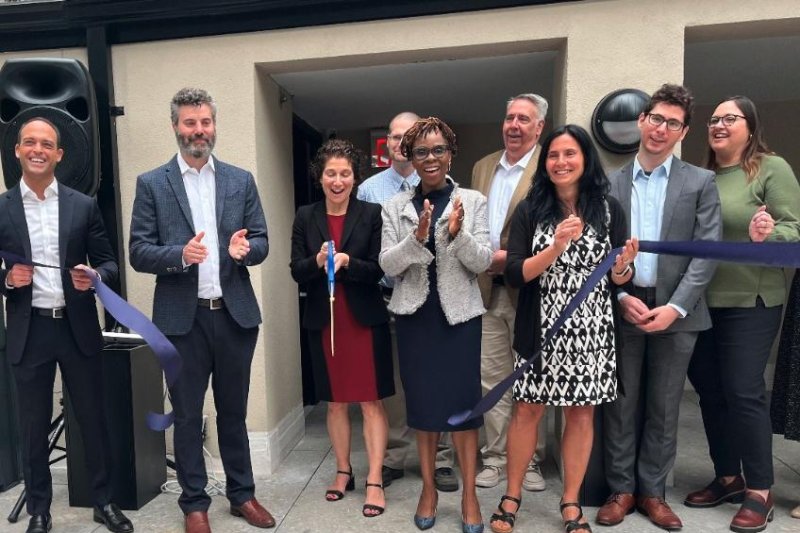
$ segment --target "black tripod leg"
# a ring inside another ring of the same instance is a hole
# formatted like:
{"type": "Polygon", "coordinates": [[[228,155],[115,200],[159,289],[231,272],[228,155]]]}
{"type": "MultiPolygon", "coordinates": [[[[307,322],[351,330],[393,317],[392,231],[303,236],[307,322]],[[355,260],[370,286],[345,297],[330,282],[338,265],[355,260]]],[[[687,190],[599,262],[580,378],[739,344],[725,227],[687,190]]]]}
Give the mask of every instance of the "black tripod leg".
{"type": "Polygon", "coordinates": [[[26,490],[23,488],[20,495],[7,518],[10,523],[16,523],[18,520],[22,509],[26,501],[26,490]]]}

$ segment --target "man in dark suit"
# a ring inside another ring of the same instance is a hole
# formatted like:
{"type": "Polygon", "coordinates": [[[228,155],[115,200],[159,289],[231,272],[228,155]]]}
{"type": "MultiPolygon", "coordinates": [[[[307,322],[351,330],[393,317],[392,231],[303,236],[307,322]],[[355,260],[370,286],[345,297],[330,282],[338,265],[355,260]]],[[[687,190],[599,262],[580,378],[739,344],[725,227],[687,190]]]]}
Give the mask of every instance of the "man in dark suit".
{"type": "Polygon", "coordinates": [[[118,271],[97,204],[93,199],[57,183],[54,172],[63,155],[57,128],[45,118],[32,118],[21,126],[15,152],[22,169],[21,182],[0,197],[0,249],[37,263],[57,267],[49,268],[6,262],[0,274],[4,282],[0,290],[6,298],[7,330],[7,351],[17,386],[27,504],[30,520],[27,533],[45,533],[53,527],[50,513],[52,486],[49,465],[48,435],[52,414],[55,371],[58,363],[71,400],[84,441],[95,520],[114,532],[133,532],[133,525],[110,500],[108,438],[104,417],[101,351],[103,343],[90,277],[98,277],[110,283],[117,277],[118,271]],[[87,259],[94,269],[86,266],[87,259]]]}
{"type": "Polygon", "coordinates": [[[266,221],[252,174],[210,156],[215,142],[216,104],[204,90],[184,88],[171,101],[172,122],[180,152],[167,163],[138,177],[130,234],[130,260],[134,270],[157,274],[152,320],[177,348],[183,360],[182,373],[170,391],[175,414],[174,444],[178,478],[182,491],[178,502],[185,515],[186,531],[192,533],[210,532],[207,511],[211,501],[205,490],[207,478],[202,445],[203,402],[211,373],[215,374],[212,383],[217,416],[219,446],[226,477],[226,492],[232,514],[242,517],[254,527],[274,527],[274,517],[256,501],[246,424],[246,415],[251,365],[261,317],[247,267],[263,262],[268,252],[266,221]]]}
{"type": "MultiPolygon", "coordinates": [[[[679,409],[687,371],[698,332],[712,326],[704,294],[706,285],[710,282],[715,266],[711,261],[686,257],[641,253],[636,256],[633,282],[618,294],[623,318],[623,349],[618,363],[625,394],[604,407],[606,475],[612,494],[598,512],[597,521],[604,525],[617,525],[636,506],[656,525],[668,531],[682,528],[681,521],[664,500],[666,480],[675,460],[679,409]]],[[[629,218],[632,237],[656,241],[720,240],[721,234],[720,202],[713,172],[685,163],[673,155],[674,146],[685,137],[691,117],[694,99],[685,87],[666,84],[654,93],[637,122],[641,133],[640,148],[633,162],[610,175],[611,195],[618,199],[629,218]]]]}

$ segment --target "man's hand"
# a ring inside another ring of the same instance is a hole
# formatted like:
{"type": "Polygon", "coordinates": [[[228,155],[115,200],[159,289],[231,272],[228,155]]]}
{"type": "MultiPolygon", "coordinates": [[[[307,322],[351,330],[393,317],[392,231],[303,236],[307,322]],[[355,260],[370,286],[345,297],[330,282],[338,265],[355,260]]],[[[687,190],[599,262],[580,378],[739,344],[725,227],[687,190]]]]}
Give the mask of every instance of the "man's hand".
{"type": "Polygon", "coordinates": [[[676,309],[668,305],[664,305],[655,308],[644,315],[644,323],[637,326],[645,332],[652,333],[666,330],[680,315],[676,309]]]}
{"type": "Polygon", "coordinates": [[[6,279],[5,281],[7,285],[16,288],[23,287],[32,284],[32,279],[34,267],[31,265],[27,265],[16,263],[12,267],[7,273],[6,279]]]}
{"type": "Polygon", "coordinates": [[[502,275],[506,266],[507,256],[507,250],[498,250],[493,253],[490,265],[486,272],[491,276],[502,275]]]}
{"type": "Polygon", "coordinates": [[[229,255],[236,261],[241,261],[249,253],[250,249],[249,241],[246,239],[247,229],[240,229],[234,233],[231,237],[228,249],[229,255]]]}
{"type": "Polygon", "coordinates": [[[635,296],[626,295],[619,302],[622,309],[622,315],[625,320],[632,324],[637,325],[643,324],[645,320],[645,316],[651,311],[644,302],[635,296]]]}
{"type": "Polygon", "coordinates": [[[208,256],[208,251],[206,246],[201,242],[205,235],[205,231],[201,231],[186,244],[183,250],[183,262],[187,265],[202,263],[208,256]]]}
{"type": "Polygon", "coordinates": [[[85,291],[92,287],[92,281],[98,279],[99,275],[96,271],[85,265],[79,264],[69,270],[74,288],[79,291],[85,291]]]}

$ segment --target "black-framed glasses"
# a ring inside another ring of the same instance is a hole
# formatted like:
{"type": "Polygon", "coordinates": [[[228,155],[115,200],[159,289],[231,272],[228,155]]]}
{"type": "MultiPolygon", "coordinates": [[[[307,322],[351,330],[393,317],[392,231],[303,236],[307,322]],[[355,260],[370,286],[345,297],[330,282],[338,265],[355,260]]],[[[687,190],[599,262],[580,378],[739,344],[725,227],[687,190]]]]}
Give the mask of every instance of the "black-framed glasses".
{"type": "Polygon", "coordinates": [[[745,116],[729,113],[722,116],[712,116],[708,119],[707,124],[708,127],[713,127],[717,125],[721,122],[724,126],[729,127],[733,125],[737,120],[739,118],[747,120],[745,116]]]}
{"type": "Polygon", "coordinates": [[[411,152],[413,159],[420,161],[425,160],[431,153],[436,159],[441,159],[450,149],[450,147],[445,145],[437,145],[432,148],[422,146],[414,147],[411,152]]]}
{"type": "Polygon", "coordinates": [[[666,124],[667,129],[671,131],[679,131],[683,129],[686,125],[682,122],[676,119],[668,119],[662,115],[659,114],[647,113],[648,122],[654,126],[659,127],[663,124],[667,123],[666,124]]]}

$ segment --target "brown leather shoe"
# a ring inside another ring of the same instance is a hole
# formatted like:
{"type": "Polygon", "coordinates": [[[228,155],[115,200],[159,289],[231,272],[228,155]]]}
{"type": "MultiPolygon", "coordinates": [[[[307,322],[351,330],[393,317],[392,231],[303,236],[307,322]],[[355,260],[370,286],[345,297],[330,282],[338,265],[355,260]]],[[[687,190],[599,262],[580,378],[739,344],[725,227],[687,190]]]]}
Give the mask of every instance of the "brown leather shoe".
{"type": "Polygon", "coordinates": [[[774,510],[771,492],[768,495],[766,501],[759,495],[753,492],[747,492],[744,500],[739,510],[733,519],[730,525],[731,530],[738,533],[750,533],[763,531],[773,519],[774,510]]]}
{"type": "Polygon", "coordinates": [[[596,518],[596,523],[606,526],[611,526],[616,525],[622,522],[626,515],[630,514],[634,511],[636,502],[633,494],[627,493],[615,492],[609,496],[605,503],[598,511],[596,518]]]}
{"type": "Polygon", "coordinates": [[[242,517],[252,526],[260,528],[270,528],[274,527],[276,523],[272,515],[254,498],[239,506],[231,505],[230,512],[233,516],[242,517]]]}
{"type": "Polygon", "coordinates": [[[739,475],[726,485],[723,485],[719,479],[715,479],[707,486],[703,489],[693,492],[687,495],[684,501],[684,505],[694,508],[708,508],[717,506],[725,502],[740,503],[744,500],[745,486],[744,479],[739,475]]]}
{"type": "Polygon", "coordinates": [[[211,533],[211,529],[209,524],[207,511],[194,511],[185,515],[185,533],[211,533]]]}
{"type": "Polygon", "coordinates": [[[674,513],[666,502],[662,498],[656,497],[639,497],[637,503],[637,507],[640,512],[648,517],[652,523],[659,527],[668,531],[679,531],[682,527],[682,523],[678,516],[674,513]]]}

